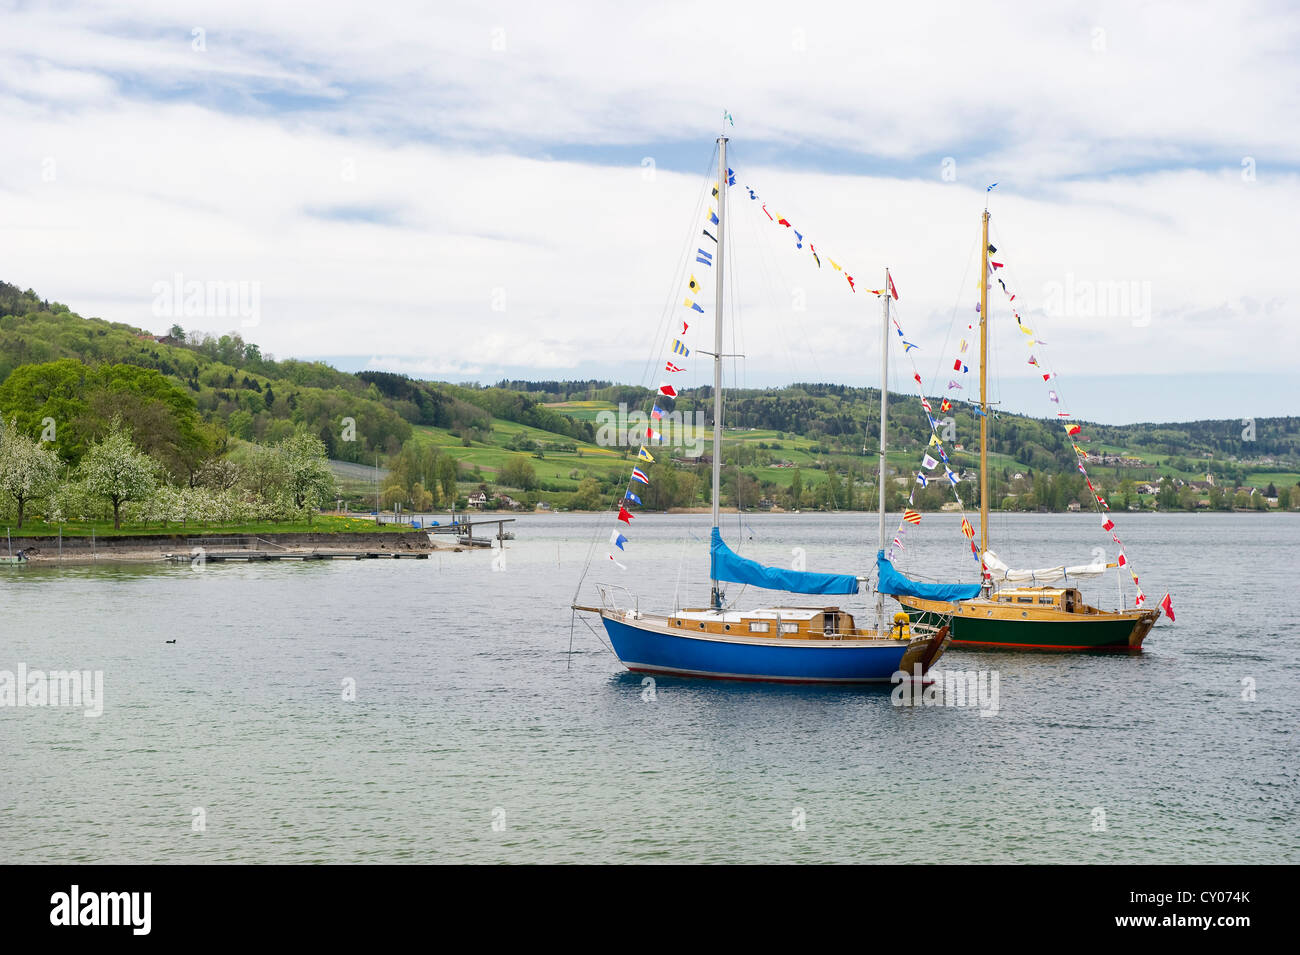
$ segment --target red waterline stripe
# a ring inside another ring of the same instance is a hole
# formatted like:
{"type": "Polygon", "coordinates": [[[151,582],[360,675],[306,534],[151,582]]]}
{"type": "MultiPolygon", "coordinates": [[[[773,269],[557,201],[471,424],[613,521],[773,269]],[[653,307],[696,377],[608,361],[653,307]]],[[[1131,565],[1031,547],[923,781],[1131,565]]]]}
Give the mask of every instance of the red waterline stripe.
{"type": "Polygon", "coordinates": [[[953,639],[950,645],[954,647],[1017,648],[1067,651],[1084,650],[1090,650],[1112,652],[1127,652],[1141,649],[1140,645],[1135,647],[1126,644],[1122,646],[1106,645],[1048,645],[1001,642],[997,643],[968,641],[953,639]]]}

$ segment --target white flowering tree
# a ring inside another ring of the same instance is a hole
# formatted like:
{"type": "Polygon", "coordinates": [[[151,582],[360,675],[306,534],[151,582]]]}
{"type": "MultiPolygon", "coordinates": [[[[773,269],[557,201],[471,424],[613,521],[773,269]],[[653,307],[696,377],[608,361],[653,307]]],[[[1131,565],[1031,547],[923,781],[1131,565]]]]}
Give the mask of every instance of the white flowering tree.
{"type": "Polygon", "coordinates": [[[61,462],[56,452],[35,439],[0,421],[0,492],[17,503],[16,521],[20,530],[23,526],[27,501],[50,492],[56,484],[61,462]]]}
{"type": "Polygon", "coordinates": [[[311,512],[324,502],[335,499],[337,488],[333,473],[330,469],[324,443],[315,435],[305,432],[300,432],[276,445],[284,466],[285,478],[285,489],[292,498],[295,509],[306,510],[310,522],[311,512]]]}
{"type": "Polygon", "coordinates": [[[128,501],[141,501],[150,497],[157,486],[155,474],[159,466],[154,460],[136,448],[127,432],[115,421],[108,435],[91,446],[83,457],[78,469],[79,476],[90,493],[108,501],[113,507],[114,529],[120,529],[121,506],[128,501]]]}

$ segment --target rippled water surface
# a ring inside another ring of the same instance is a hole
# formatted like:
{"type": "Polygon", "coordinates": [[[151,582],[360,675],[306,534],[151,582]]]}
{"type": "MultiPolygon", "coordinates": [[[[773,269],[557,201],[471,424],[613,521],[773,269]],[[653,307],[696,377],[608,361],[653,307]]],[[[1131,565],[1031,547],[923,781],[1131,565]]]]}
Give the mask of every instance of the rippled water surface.
{"type": "MultiPolygon", "coordinates": [[[[1294,515],[1125,515],[1120,528],[1148,595],[1173,591],[1178,623],[1159,622],[1140,657],[949,652],[945,667],[997,671],[1001,709],[989,718],[970,708],[896,708],[887,689],[793,688],[659,678],[652,700],[569,609],[590,550],[594,558],[581,595],[591,603],[595,578],[630,586],[647,610],[707,599],[707,516],[639,515],[622,571],[606,559],[609,519],[564,515],[523,517],[503,560],[489,552],[443,553],[430,560],[244,564],[0,568],[0,668],[103,670],[105,712],[93,719],[72,708],[0,708],[0,844],[8,861],[180,862],[583,861],[1300,862],[1295,806],[1300,795],[1300,655],[1293,586],[1300,559],[1300,520],[1294,515]],[[355,681],[356,701],[343,700],[345,681],[355,681]]],[[[873,552],[874,519],[860,515],[731,515],[723,533],[748,556],[786,565],[802,547],[810,570],[863,570],[873,552]]],[[[995,517],[995,549],[1014,566],[1085,562],[1108,538],[1088,515],[995,517]]],[[[952,515],[927,515],[899,565],[912,575],[973,580],[952,515]]],[[[1107,607],[1116,602],[1114,578],[1085,592],[1107,607]]],[[[742,606],[766,599],[735,590],[742,606]]]]}

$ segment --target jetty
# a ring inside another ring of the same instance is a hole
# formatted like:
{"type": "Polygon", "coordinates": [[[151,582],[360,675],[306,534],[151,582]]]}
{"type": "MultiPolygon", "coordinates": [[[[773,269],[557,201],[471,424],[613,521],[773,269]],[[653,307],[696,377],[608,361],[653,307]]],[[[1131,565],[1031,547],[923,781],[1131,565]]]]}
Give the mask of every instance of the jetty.
{"type": "Polygon", "coordinates": [[[188,552],[162,553],[163,561],[178,562],[200,561],[207,562],[260,562],[290,560],[312,561],[319,560],[414,559],[428,559],[429,551],[411,551],[356,549],[294,549],[261,537],[204,537],[190,538],[186,541],[188,552]]]}
{"type": "Polygon", "coordinates": [[[362,552],[352,551],[273,552],[265,551],[212,551],[202,550],[197,553],[164,554],[162,560],[174,562],[188,562],[198,560],[206,562],[259,562],[289,560],[311,561],[318,560],[411,559],[429,559],[429,552],[410,553],[367,551],[362,552]]]}
{"type": "Polygon", "coordinates": [[[458,545],[473,547],[491,547],[493,539],[499,543],[514,539],[514,533],[505,531],[504,524],[514,522],[515,518],[493,518],[474,520],[459,520],[445,525],[441,524],[429,527],[430,534],[456,535],[458,545]],[[491,537],[474,537],[474,527],[497,524],[496,534],[491,537]]]}

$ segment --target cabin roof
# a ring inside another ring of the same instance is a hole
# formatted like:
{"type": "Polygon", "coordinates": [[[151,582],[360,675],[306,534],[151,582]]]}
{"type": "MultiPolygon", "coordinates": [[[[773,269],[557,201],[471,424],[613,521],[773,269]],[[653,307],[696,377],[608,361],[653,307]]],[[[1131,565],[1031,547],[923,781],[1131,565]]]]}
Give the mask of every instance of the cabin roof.
{"type": "Polygon", "coordinates": [[[825,612],[836,612],[839,608],[805,608],[779,607],[740,611],[727,611],[720,613],[710,610],[682,610],[670,616],[679,619],[708,620],[737,623],[749,620],[775,620],[779,617],[782,621],[808,621],[825,612]]]}

